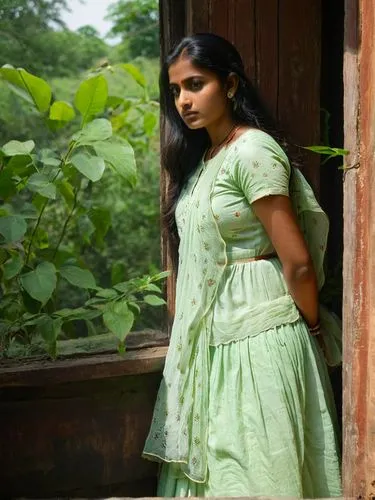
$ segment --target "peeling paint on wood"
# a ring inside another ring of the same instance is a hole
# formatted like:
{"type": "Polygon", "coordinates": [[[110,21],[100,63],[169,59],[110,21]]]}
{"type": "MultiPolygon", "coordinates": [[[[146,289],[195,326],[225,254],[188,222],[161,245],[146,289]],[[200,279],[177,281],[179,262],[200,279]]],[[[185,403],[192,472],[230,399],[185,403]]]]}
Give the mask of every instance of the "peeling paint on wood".
{"type": "Polygon", "coordinates": [[[373,0],[346,0],[344,75],[345,97],[344,107],[345,131],[345,147],[351,152],[347,160],[347,166],[359,163],[359,168],[347,170],[344,179],[344,304],[343,308],[344,346],[344,457],[343,461],[344,483],[344,492],[346,496],[368,499],[374,498],[375,492],[375,339],[375,261],[374,257],[375,245],[375,206],[372,200],[375,190],[375,160],[374,155],[375,143],[374,130],[375,108],[375,63],[373,55],[373,49],[375,41],[375,13],[373,0]]]}

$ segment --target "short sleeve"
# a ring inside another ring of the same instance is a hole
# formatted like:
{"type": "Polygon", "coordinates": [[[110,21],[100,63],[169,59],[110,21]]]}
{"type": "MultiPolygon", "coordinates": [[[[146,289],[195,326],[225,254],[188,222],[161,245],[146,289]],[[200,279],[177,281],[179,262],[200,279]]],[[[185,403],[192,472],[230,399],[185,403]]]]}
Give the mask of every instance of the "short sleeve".
{"type": "Polygon", "coordinates": [[[273,195],[280,195],[289,196],[289,188],[290,166],[288,159],[283,150],[271,136],[259,130],[250,130],[241,137],[234,149],[234,181],[236,185],[243,193],[250,204],[263,197],[273,195]]]}

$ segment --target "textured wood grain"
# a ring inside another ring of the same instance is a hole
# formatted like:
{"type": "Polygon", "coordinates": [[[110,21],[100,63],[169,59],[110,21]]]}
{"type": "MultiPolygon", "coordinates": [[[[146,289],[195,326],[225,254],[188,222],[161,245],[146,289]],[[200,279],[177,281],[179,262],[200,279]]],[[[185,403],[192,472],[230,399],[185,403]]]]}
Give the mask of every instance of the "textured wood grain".
{"type": "Polygon", "coordinates": [[[130,351],[123,355],[115,354],[106,354],[96,355],[79,358],[51,361],[47,360],[41,361],[24,361],[18,364],[14,363],[0,368],[0,387],[33,386],[43,386],[54,385],[67,382],[107,378],[119,376],[160,372],[164,365],[167,347],[156,347],[130,351]]]}
{"type": "Polygon", "coordinates": [[[344,494],[360,498],[374,498],[375,492],[375,342],[374,336],[375,318],[375,262],[374,258],[375,244],[375,207],[372,200],[375,187],[375,167],[374,150],[375,146],[374,127],[375,107],[374,103],[375,73],[375,64],[373,56],[373,48],[375,41],[375,14],[373,1],[368,0],[347,0],[345,4],[346,9],[345,24],[344,84],[345,94],[344,108],[345,126],[345,146],[351,152],[346,165],[351,168],[345,173],[344,184],[344,334],[344,454],[343,462],[344,476],[344,494]]]}
{"type": "Polygon", "coordinates": [[[186,10],[187,14],[186,21],[186,31],[188,35],[195,33],[198,33],[210,31],[210,0],[186,0],[186,10]]]}
{"type": "Polygon", "coordinates": [[[278,109],[278,86],[279,64],[279,24],[278,19],[279,11],[278,2],[273,0],[256,1],[255,20],[256,18],[255,29],[256,67],[256,81],[260,95],[268,111],[273,117],[277,117],[278,109]]]}
{"type": "MultiPolygon", "coordinates": [[[[315,0],[281,0],[279,4],[279,72],[278,95],[278,118],[283,129],[298,146],[307,146],[320,144],[320,60],[321,42],[320,21],[321,17],[320,8],[320,3],[315,0]]],[[[320,160],[318,155],[308,153],[301,169],[312,185],[316,193],[318,193],[320,180],[319,169],[320,160]]]]}
{"type": "Polygon", "coordinates": [[[54,385],[50,387],[7,388],[1,391],[0,412],[0,498],[28,497],[33,498],[68,498],[119,495],[138,496],[154,494],[158,464],[142,459],[141,454],[151,421],[153,408],[161,376],[160,372],[146,375],[126,376],[54,385]]]}

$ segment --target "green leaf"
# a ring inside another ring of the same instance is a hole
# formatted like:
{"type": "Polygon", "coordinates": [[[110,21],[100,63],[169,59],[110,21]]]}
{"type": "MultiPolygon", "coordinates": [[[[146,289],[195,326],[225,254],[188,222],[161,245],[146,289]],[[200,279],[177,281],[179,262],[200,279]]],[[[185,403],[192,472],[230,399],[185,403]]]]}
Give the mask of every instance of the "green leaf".
{"type": "Polygon", "coordinates": [[[164,271],[152,276],[151,281],[158,281],[167,278],[171,273],[170,271],[164,271]]]}
{"type": "Polygon", "coordinates": [[[111,270],[111,281],[112,285],[115,285],[119,283],[125,279],[125,276],[126,270],[124,262],[120,260],[114,263],[111,270]]]}
{"type": "Polygon", "coordinates": [[[66,179],[63,179],[57,183],[57,188],[60,193],[63,197],[68,207],[72,207],[74,202],[75,197],[73,187],[66,179]]]}
{"type": "Polygon", "coordinates": [[[97,335],[97,331],[95,326],[93,322],[89,320],[85,320],[86,325],[87,329],[87,335],[89,336],[93,336],[97,335]]]}
{"type": "Polygon", "coordinates": [[[165,300],[155,295],[146,295],[143,300],[144,300],[144,302],[152,306],[160,306],[166,304],[165,300]]]}
{"type": "Polygon", "coordinates": [[[57,354],[57,341],[58,337],[61,332],[62,323],[63,323],[61,318],[56,318],[54,319],[46,315],[43,321],[38,325],[37,330],[40,334],[43,339],[45,343],[45,348],[52,358],[56,358],[57,354]]]}
{"type": "Polygon", "coordinates": [[[349,154],[349,150],[338,148],[334,148],[327,146],[308,146],[310,147],[305,147],[303,148],[319,154],[337,156],[342,156],[347,155],[349,154]]]}
{"type": "Polygon", "coordinates": [[[130,282],[120,282],[122,283],[117,283],[117,284],[112,287],[122,293],[127,293],[132,287],[130,282]]]}
{"type": "Polygon", "coordinates": [[[33,161],[30,155],[17,155],[11,157],[8,163],[6,168],[12,170],[13,174],[18,176],[23,177],[30,175],[31,171],[35,171],[32,167],[33,161]]]}
{"type": "Polygon", "coordinates": [[[49,344],[56,342],[57,339],[61,331],[62,324],[63,322],[61,318],[56,318],[54,319],[49,316],[47,316],[44,320],[38,324],[38,331],[41,335],[44,340],[49,344]]]}
{"type": "Polygon", "coordinates": [[[140,307],[137,303],[133,302],[128,302],[128,305],[131,310],[135,311],[136,314],[139,314],[140,312],[140,307]]]}
{"type": "Polygon", "coordinates": [[[42,148],[39,152],[38,156],[40,161],[45,165],[52,166],[59,166],[61,162],[57,154],[54,150],[47,148],[42,148]]]}
{"type": "Polygon", "coordinates": [[[97,155],[101,157],[112,166],[115,171],[133,187],[136,185],[137,177],[135,157],[133,147],[124,139],[117,138],[116,140],[103,142],[96,142],[93,146],[97,155]]]}
{"type": "Polygon", "coordinates": [[[90,145],[97,141],[104,141],[112,136],[112,125],[110,121],[106,119],[100,118],[88,123],[81,131],[74,135],[73,139],[76,140],[79,145],[90,145]]]}
{"type": "Polygon", "coordinates": [[[38,212],[34,205],[31,203],[25,202],[19,212],[19,215],[26,219],[35,220],[38,218],[38,212]]]}
{"type": "Polygon", "coordinates": [[[106,298],[108,298],[109,299],[118,297],[118,293],[113,289],[100,289],[96,294],[97,297],[106,298]]]}
{"type": "Polygon", "coordinates": [[[121,68],[131,76],[141,87],[145,88],[146,86],[146,81],[144,75],[140,72],[138,68],[133,65],[129,63],[124,63],[117,65],[121,68]]]}
{"type": "Polygon", "coordinates": [[[54,312],[54,314],[64,319],[64,322],[70,321],[81,320],[90,320],[95,318],[101,316],[102,312],[99,310],[87,309],[83,307],[78,308],[74,309],[67,308],[54,312]]]}
{"type": "Polygon", "coordinates": [[[145,288],[145,290],[150,291],[156,292],[158,293],[162,293],[162,290],[156,285],[152,283],[149,283],[145,288]]]}
{"type": "Polygon", "coordinates": [[[30,296],[44,305],[51,297],[56,287],[56,270],[54,265],[49,262],[42,262],[37,266],[35,270],[21,276],[21,282],[23,287],[30,296]]]}
{"type": "Polygon", "coordinates": [[[32,191],[37,193],[46,198],[51,199],[56,199],[56,186],[52,183],[51,183],[46,175],[40,173],[36,173],[31,175],[27,183],[27,187],[32,191]]]}
{"type": "Polygon", "coordinates": [[[5,280],[10,280],[20,272],[23,266],[23,261],[20,255],[16,254],[9,260],[4,264],[4,275],[3,275],[5,280]]]}
{"type": "Polygon", "coordinates": [[[108,231],[111,226],[111,213],[108,209],[99,207],[92,209],[89,213],[89,217],[95,228],[95,232],[96,240],[99,244],[103,243],[104,238],[108,231]]]}
{"type": "Polygon", "coordinates": [[[49,118],[52,120],[67,122],[73,120],[75,116],[75,112],[73,107],[68,103],[64,101],[55,101],[52,105],[50,109],[49,118]]]}
{"type": "Polygon", "coordinates": [[[104,323],[109,330],[122,342],[124,341],[127,335],[130,331],[133,325],[134,321],[134,315],[132,311],[130,311],[126,302],[122,301],[109,304],[106,309],[103,315],[103,319],[104,323]]]}
{"type": "Polygon", "coordinates": [[[16,215],[8,215],[0,218],[0,234],[2,234],[6,242],[6,243],[10,243],[15,242],[19,240],[23,237],[26,232],[27,228],[26,222],[22,216],[16,215]]]}
{"type": "Polygon", "coordinates": [[[13,178],[13,173],[11,169],[7,168],[0,172],[0,197],[4,200],[6,200],[12,196],[17,193],[17,191],[13,178]]]}
{"type": "Polygon", "coordinates": [[[42,113],[48,110],[50,103],[52,94],[50,86],[44,80],[33,75],[21,68],[16,69],[9,65],[4,65],[0,70],[0,75],[7,83],[12,90],[24,99],[35,106],[42,113]]]}
{"type": "Polygon", "coordinates": [[[2,150],[5,156],[10,156],[8,157],[19,155],[28,155],[32,152],[35,147],[34,141],[30,140],[22,142],[15,140],[11,140],[2,147],[2,150]]]}
{"type": "Polygon", "coordinates": [[[153,135],[155,127],[157,123],[157,118],[156,114],[151,112],[147,112],[144,116],[144,128],[146,135],[150,137],[153,135]]]}
{"type": "Polygon", "coordinates": [[[71,162],[76,169],[82,174],[93,182],[97,182],[102,176],[104,172],[105,168],[105,164],[103,159],[96,156],[91,156],[86,153],[78,153],[72,157],[71,162]]]}
{"type": "Polygon", "coordinates": [[[43,228],[39,227],[38,227],[35,233],[33,241],[34,246],[38,248],[39,249],[45,249],[49,247],[49,241],[48,234],[43,228]]]}
{"type": "Polygon", "coordinates": [[[120,97],[116,96],[108,96],[106,103],[106,108],[115,108],[122,104],[124,101],[124,99],[120,97]]]}
{"type": "Polygon", "coordinates": [[[95,279],[91,272],[89,270],[80,268],[76,266],[62,266],[59,271],[62,277],[67,280],[71,284],[80,288],[88,289],[92,289],[96,288],[96,284],[95,279]]]}
{"type": "Polygon", "coordinates": [[[108,88],[106,80],[103,75],[98,75],[82,82],[78,89],[75,98],[75,106],[80,112],[83,118],[83,124],[92,117],[104,111],[105,106],[108,94],[108,88]]]}
{"type": "Polygon", "coordinates": [[[91,242],[91,237],[95,231],[95,227],[87,215],[88,214],[85,214],[78,218],[78,224],[77,224],[80,236],[85,243],[90,244],[91,242]]]}

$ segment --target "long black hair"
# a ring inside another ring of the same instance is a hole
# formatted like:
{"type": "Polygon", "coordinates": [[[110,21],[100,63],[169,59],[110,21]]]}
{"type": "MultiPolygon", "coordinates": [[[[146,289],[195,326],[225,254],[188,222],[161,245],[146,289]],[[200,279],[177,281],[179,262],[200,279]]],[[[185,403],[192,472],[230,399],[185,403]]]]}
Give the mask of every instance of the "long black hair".
{"type": "Polygon", "coordinates": [[[259,98],[256,90],[246,76],[242,59],[235,47],[227,40],[217,35],[209,33],[202,33],[183,38],[180,42],[168,55],[161,69],[160,78],[160,103],[162,120],[164,125],[165,135],[161,159],[162,167],[166,169],[169,176],[165,207],[163,215],[171,247],[171,255],[174,261],[177,253],[178,237],[175,219],[175,206],[184,183],[197,166],[205,151],[210,145],[210,140],[206,129],[191,130],[187,127],[177,111],[169,82],[169,67],[182,56],[188,57],[195,66],[212,71],[217,75],[224,86],[230,73],[235,73],[238,77],[239,81],[237,89],[232,101],[232,117],[235,123],[245,125],[263,130],[269,133],[285,147],[286,145],[273,121],[266,111],[259,98]]]}

